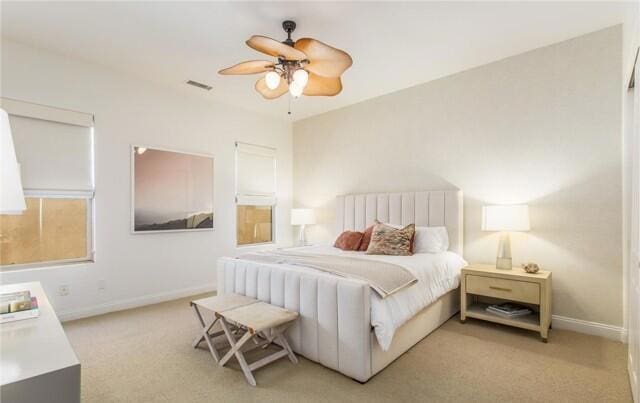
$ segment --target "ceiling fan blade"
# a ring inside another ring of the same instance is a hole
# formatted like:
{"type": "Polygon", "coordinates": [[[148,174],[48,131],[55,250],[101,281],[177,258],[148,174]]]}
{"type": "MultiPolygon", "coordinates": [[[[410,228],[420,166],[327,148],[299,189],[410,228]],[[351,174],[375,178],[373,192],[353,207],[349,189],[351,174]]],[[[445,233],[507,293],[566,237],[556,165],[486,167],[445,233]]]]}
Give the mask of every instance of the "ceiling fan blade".
{"type": "Polygon", "coordinates": [[[328,45],[320,41],[310,38],[302,38],[297,40],[294,46],[297,49],[305,53],[309,62],[304,68],[308,71],[324,77],[339,77],[352,65],[353,61],[349,54],[341,50],[328,45]]]}
{"type": "Polygon", "coordinates": [[[273,70],[275,67],[273,62],[269,61],[256,60],[252,61],[242,62],[230,67],[221,70],[217,73],[224,75],[242,75],[255,74],[273,70]]]}
{"type": "Polygon", "coordinates": [[[245,42],[248,46],[260,52],[276,57],[280,57],[289,60],[302,60],[307,59],[307,55],[301,51],[270,38],[263,36],[255,35],[245,42]]]}
{"type": "Polygon", "coordinates": [[[309,73],[308,82],[304,89],[303,94],[309,96],[334,96],[342,91],[342,84],[340,78],[325,77],[317,75],[313,73],[309,73]]]}
{"type": "Polygon", "coordinates": [[[266,99],[272,100],[277,98],[287,93],[288,89],[288,84],[286,80],[282,79],[281,78],[280,83],[277,88],[273,90],[269,89],[267,85],[264,77],[263,77],[257,81],[255,85],[255,89],[266,99]]]}

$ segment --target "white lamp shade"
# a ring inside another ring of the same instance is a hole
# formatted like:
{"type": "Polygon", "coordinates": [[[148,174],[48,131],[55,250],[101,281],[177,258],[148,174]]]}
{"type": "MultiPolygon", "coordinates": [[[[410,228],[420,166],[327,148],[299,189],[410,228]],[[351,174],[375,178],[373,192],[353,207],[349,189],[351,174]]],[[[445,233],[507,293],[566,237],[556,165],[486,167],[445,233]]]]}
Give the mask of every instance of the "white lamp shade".
{"type": "Polygon", "coordinates": [[[291,209],[291,225],[302,225],[315,224],[315,215],[313,209],[291,209]]]}
{"type": "Polygon", "coordinates": [[[529,231],[530,229],[529,210],[527,205],[495,205],[493,206],[483,206],[482,215],[482,231],[529,231]]]}
{"type": "Polygon", "coordinates": [[[0,214],[7,214],[20,215],[26,208],[20,174],[20,169],[16,157],[8,115],[4,109],[0,109],[0,161],[2,169],[0,173],[0,214]]]}
{"type": "Polygon", "coordinates": [[[289,86],[289,91],[291,95],[295,98],[297,98],[301,96],[303,92],[304,88],[301,84],[295,81],[293,81],[289,86]]]}
{"type": "Polygon", "coordinates": [[[269,71],[265,76],[265,80],[266,84],[269,89],[274,90],[279,86],[281,78],[280,78],[279,74],[274,71],[269,71]]]}
{"type": "Polygon", "coordinates": [[[294,71],[293,78],[293,80],[298,84],[303,87],[307,86],[308,80],[308,74],[305,70],[301,69],[294,71]]]}

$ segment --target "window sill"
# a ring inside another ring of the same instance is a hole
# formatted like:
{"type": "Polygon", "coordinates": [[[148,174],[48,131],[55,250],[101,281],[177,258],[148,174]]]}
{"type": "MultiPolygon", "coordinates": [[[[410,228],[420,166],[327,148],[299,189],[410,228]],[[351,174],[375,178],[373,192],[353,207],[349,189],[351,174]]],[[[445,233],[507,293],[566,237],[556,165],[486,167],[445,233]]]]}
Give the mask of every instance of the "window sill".
{"type": "Polygon", "coordinates": [[[95,260],[82,260],[84,261],[62,262],[56,262],[40,264],[36,263],[32,264],[24,264],[12,266],[0,266],[0,274],[4,274],[15,273],[20,272],[21,273],[34,271],[56,269],[69,268],[74,268],[75,266],[90,265],[95,264],[95,260]]]}
{"type": "Polygon", "coordinates": [[[241,245],[236,245],[236,249],[245,249],[258,247],[271,246],[277,246],[277,243],[275,242],[263,242],[265,243],[260,243],[241,245]]]}

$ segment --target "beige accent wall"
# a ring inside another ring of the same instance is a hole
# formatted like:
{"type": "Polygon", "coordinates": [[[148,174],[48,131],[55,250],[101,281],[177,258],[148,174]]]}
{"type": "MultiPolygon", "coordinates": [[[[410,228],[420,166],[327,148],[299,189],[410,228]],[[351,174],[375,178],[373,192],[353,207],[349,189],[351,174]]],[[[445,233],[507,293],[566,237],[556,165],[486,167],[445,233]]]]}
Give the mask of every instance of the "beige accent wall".
{"type": "MultiPolygon", "coordinates": [[[[512,234],[514,264],[532,261],[553,272],[553,314],[618,326],[622,326],[622,151],[621,147],[622,31],[619,25],[567,41],[536,50],[294,123],[294,206],[317,208],[320,224],[308,227],[307,235],[311,242],[333,241],[333,200],[336,195],[356,192],[401,191],[452,188],[462,189],[465,195],[464,256],[469,262],[494,262],[499,234],[480,231],[481,206],[488,204],[526,203],[530,205],[531,232],[512,234]]],[[[345,76],[345,91],[349,91],[348,80],[345,76]]],[[[381,79],[392,72],[380,72],[381,79]]]]}

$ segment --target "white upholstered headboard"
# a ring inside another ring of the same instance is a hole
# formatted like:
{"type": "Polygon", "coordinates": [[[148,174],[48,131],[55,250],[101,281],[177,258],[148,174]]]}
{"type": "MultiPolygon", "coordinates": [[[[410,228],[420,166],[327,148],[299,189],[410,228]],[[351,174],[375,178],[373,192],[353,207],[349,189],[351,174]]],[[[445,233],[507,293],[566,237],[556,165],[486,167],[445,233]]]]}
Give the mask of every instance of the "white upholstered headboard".
{"type": "Polygon", "coordinates": [[[429,191],[394,193],[381,193],[359,194],[339,196],[336,199],[336,209],[337,233],[347,230],[363,231],[377,220],[388,223],[400,225],[407,225],[413,223],[419,226],[445,226],[449,232],[450,250],[462,255],[463,251],[463,199],[462,192],[458,190],[445,190],[443,191],[429,191]]]}

